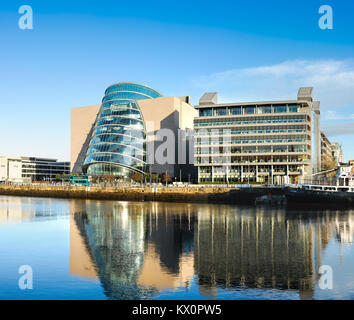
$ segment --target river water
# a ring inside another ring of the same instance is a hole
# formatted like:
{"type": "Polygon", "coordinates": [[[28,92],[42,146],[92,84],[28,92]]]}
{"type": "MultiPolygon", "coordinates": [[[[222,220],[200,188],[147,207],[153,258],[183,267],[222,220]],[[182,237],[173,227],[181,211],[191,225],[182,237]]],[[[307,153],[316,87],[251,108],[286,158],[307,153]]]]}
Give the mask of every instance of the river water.
{"type": "Polygon", "coordinates": [[[312,212],[229,205],[74,200],[15,197],[0,196],[0,299],[234,299],[354,299],[354,211],[322,211],[312,212]]]}

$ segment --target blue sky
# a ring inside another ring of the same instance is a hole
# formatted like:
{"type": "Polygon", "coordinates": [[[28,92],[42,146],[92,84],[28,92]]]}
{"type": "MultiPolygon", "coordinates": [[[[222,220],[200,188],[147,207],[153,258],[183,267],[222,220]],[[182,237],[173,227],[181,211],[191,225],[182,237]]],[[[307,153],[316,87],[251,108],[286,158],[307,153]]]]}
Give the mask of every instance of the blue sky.
{"type": "Polygon", "coordinates": [[[26,1],[2,0],[0,6],[0,70],[2,77],[0,92],[1,119],[0,126],[0,154],[7,155],[40,156],[69,160],[70,154],[70,108],[100,103],[106,87],[113,83],[124,81],[140,82],[151,86],[168,96],[192,95],[192,102],[196,104],[204,91],[219,91],[219,102],[280,99],[295,99],[299,86],[313,86],[315,99],[321,101],[322,128],[330,138],[343,144],[345,159],[354,159],[354,41],[354,4],[353,0],[329,1],[254,1],[107,1],[26,1]],[[32,6],[34,15],[34,30],[21,30],[18,26],[18,8],[24,4],[32,6]],[[321,30],[318,26],[320,5],[331,5],[333,9],[334,30],[321,30]]]}

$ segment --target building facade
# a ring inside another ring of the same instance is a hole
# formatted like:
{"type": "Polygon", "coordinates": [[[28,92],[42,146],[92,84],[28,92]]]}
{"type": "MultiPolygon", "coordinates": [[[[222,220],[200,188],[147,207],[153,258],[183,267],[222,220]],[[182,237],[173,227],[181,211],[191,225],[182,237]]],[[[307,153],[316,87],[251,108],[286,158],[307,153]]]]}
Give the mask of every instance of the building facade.
{"type": "Polygon", "coordinates": [[[0,182],[11,182],[16,183],[40,181],[55,181],[57,176],[57,175],[70,174],[70,162],[59,162],[55,159],[40,158],[34,157],[18,157],[0,156],[0,182]]]}
{"type": "Polygon", "coordinates": [[[335,162],[338,164],[344,163],[344,159],[342,147],[338,142],[334,142],[331,144],[331,148],[332,156],[333,157],[335,162]]]}
{"type": "Polygon", "coordinates": [[[313,88],[299,88],[297,100],[279,101],[217,104],[217,93],[207,93],[200,100],[199,105],[195,107],[199,112],[199,116],[194,120],[195,138],[195,164],[198,168],[198,182],[210,183],[214,182],[223,183],[254,182],[274,184],[297,183],[300,179],[318,172],[321,167],[321,150],[319,125],[320,117],[320,103],[313,101],[313,88]]]}
{"type": "Polygon", "coordinates": [[[337,185],[343,186],[354,187],[354,165],[349,162],[349,164],[341,165],[338,167],[336,179],[337,181],[337,185]]]}
{"type": "Polygon", "coordinates": [[[190,104],[190,96],[180,97],[164,97],[158,91],[147,86],[135,83],[118,83],[107,88],[101,105],[71,109],[71,169],[73,173],[92,175],[112,175],[129,181],[134,174],[167,173],[176,181],[197,181],[201,183],[260,183],[271,184],[298,183],[318,173],[336,159],[342,160],[340,145],[330,142],[324,133],[320,131],[320,102],[313,100],[313,88],[300,88],[296,100],[269,101],[219,104],[217,92],[204,94],[196,107],[190,104]],[[166,130],[166,135],[160,134],[166,130]],[[169,156],[163,157],[166,152],[169,156]]]}
{"type": "Polygon", "coordinates": [[[324,171],[336,168],[338,164],[334,158],[332,152],[332,144],[327,137],[325,133],[321,131],[321,171],[324,171]]]}
{"type": "Polygon", "coordinates": [[[22,182],[22,161],[21,157],[14,157],[0,156],[0,182],[22,182]]]}
{"type": "Polygon", "coordinates": [[[190,97],[164,97],[157,91],[147,86],[135,83],[119,83],[107,89],[101,105],[96,105],[80,108],[71,109],[71,169],[73,173],[85,173],[89,175],[113,175],[129,181],[133,174],[159,173],[167,173],[176,180],[187,179],[194,174],[196,179],[196,171],[193,165],[194,158],[187,152],[184,160],[180,161],[180,147],[187,144],[186,150],[193,149],[194,145],[187,132],[193,129],[193,120],[199,112],[190,104],[190,97]],[[164,149],[168,145],[169,158],[163,159],[164,149]]]}
{"type": "Polygon", "coordinates": [[[130,176],[136,173],[142,174],[146,172],[146,153],[145,146],[146,132],[144,119],[137,101],[161,97],[161,94],[155,90],[146,86],[130,83],[119,83],[107,88],[97,118],[95,126],[83,166],[83,171],[89,175],[101,175],[130,176]]]}

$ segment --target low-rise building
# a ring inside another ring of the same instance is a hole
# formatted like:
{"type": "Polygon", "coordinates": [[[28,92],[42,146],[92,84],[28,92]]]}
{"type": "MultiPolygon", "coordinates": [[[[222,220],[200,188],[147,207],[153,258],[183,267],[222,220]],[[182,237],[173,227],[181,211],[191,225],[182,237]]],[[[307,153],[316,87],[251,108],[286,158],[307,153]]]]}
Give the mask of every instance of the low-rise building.
{"type": "Polygon", "coordinates": [[[0,156],[0,182],[22,182],[22,161],[21,157],[10,157],[0,156]]]}
{"type": "Polygon", "coordinates": [[[339,166],[337,172],[337,177],[336,177],[338,185],[345,186],[354,186],[354,165],[349,163],[350,164],[339,166]]]}
{"type": "Polygon", "coordinates": [[[57,175],[70,174],[70,162],[59,162],[55,159],[42,158],[34,157],[20,157],[0,156],[0,182],[11,182],[15,183],[39,181],[54,181],[57,175]]]}

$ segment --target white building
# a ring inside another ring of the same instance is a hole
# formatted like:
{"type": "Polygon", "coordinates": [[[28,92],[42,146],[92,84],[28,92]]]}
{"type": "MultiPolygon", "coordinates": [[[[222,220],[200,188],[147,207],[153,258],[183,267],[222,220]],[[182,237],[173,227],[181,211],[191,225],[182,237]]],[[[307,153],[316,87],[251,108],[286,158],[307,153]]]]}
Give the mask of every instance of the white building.
{"type": "Polygon", "coordinates": [[[0,156],[0,182],[22,182],[22,161],[21,157],[10,157],[0,156]]]}
{"type": "Polygon", "coordinates": [[[341,166],[338,168],[337,175],[337,179],[340,185],[349,186],[354,186],[354,166],[350,165],[346,165],[348,166],[341,166]]]}
{"type": "Polygon", "coordinates": [[[55,180],[57,175],[68,174],[70,173],[70,162],[59,162],[55,159],[40,158],[30,157],[18,157],[0,156],[0,182],[9,182],[16,183],[38,181],[51,181],[55,180]]]}

